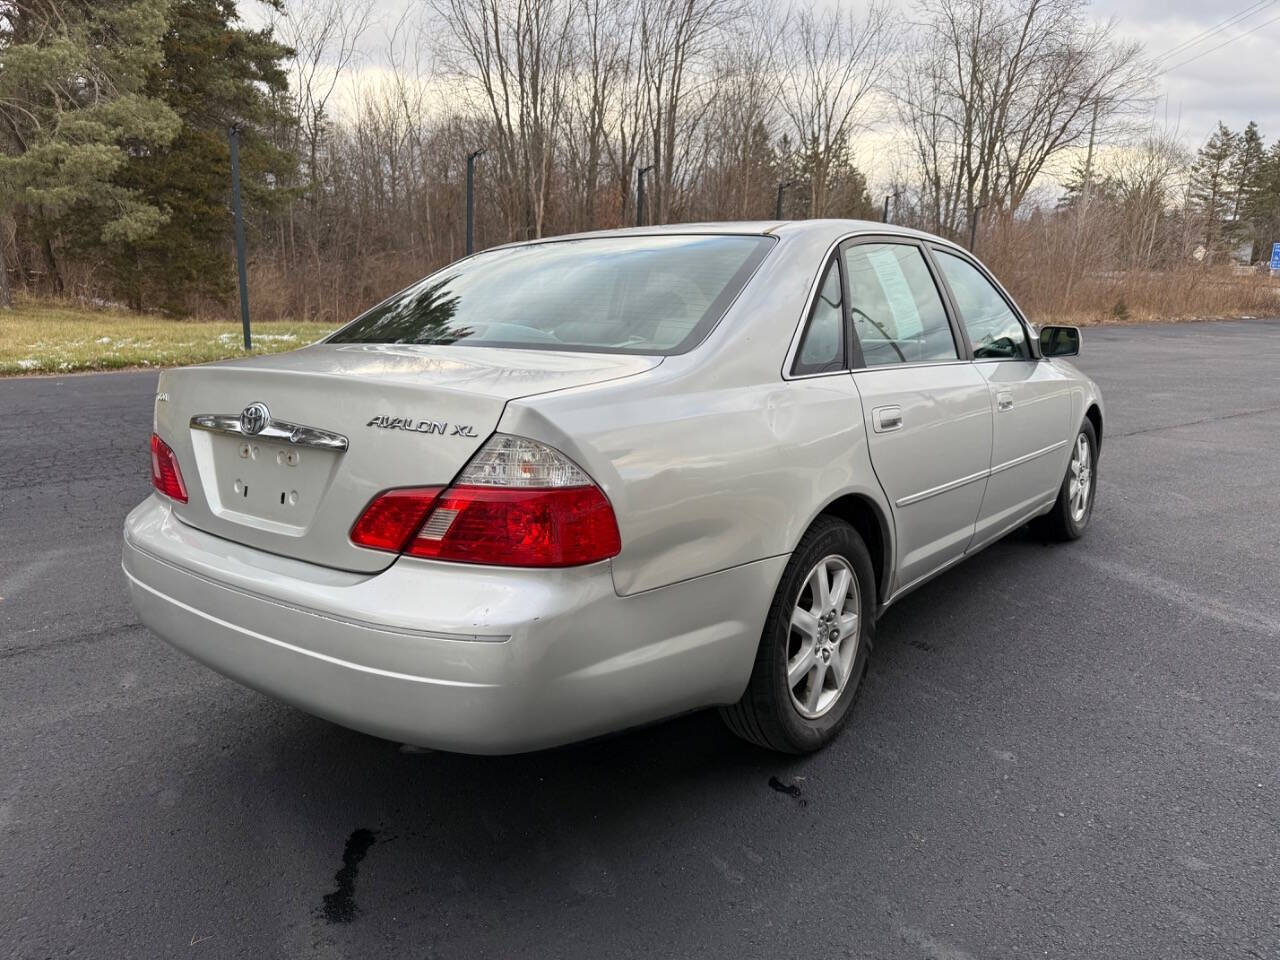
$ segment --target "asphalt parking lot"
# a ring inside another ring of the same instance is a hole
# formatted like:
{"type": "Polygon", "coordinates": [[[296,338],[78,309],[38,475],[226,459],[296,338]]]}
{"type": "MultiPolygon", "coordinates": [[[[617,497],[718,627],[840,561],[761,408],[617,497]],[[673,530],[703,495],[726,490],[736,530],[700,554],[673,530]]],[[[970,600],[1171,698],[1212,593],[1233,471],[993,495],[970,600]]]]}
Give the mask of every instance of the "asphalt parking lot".
{"type": "Polygon", "coordinates": [[[1080,543],[1051,547],[1020,531],[906,599],[886,616],[865,688],[844,737],[818,757],[782,760],[737,743],[709,713],[579,747],[492,760],[414,751],[335,727],[224,680],[162,644],[137,625],[118,563],[121,518],[149,490],[147,452],[154,372],[0,382],[0,958],[337,957],[760,957],[781,958],[1280,957],[1280,320],[1087,330],[1080,365],[1100,382],[1109,405],[1093,528],[1080,543]]]}

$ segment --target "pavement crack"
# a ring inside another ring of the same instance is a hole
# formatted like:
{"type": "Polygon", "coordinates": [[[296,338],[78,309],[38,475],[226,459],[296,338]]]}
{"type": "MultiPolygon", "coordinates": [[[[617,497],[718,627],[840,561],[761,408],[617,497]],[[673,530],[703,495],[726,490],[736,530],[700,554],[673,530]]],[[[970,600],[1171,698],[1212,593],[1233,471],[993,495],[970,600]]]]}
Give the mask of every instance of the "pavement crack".
{"type": "Polygon", "coordinates": [[[1190,421],[1114,433],[1108,432],[1104,434],[1104,439],[1116,439],[1162,432],[1192,426],[1271,413],[1280,412],[1280,405],[1207,417],[1190,421]]]}
{"type": "Polygon", "coordinates": [[[93,643],[112,638],[141,628],[141,624],[135,621],[73,635],[68,637],[47,642],[28,644],[0,649],[0,661],[12,659],[27,655],[60,650],[73,646],[93,643]]]}

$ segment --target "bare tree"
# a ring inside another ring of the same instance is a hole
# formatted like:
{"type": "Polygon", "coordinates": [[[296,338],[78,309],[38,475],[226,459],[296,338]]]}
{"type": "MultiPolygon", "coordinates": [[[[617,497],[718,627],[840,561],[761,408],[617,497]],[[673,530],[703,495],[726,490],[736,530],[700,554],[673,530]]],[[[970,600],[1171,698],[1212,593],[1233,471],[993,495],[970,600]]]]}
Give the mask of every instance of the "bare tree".
{"type": "Polygon", "coordinates": [[[679,173],[677,169],[682,153],[691,143],[693,130],[701,119],[708,104],[706,87],[699,83],[697,72],[717,40],[742,16],[741,0],[656,0],[643,6],[640,21],[640,56],[653,160],[657,168],[653,183],[652,198],[655,222],[665,222],[671,219],[679,173]]]}
{"type": "Polygon", "coordinates": [[[357,56],[362,38],[372,24],[373,0],[284,0],[282,8],[272,25],[275,32],[294,52],[291,68],[291,89],[294,96],[310,188],[314,190],[319,176],[318,161],[319,146],[329,119],[329,104],[343,74],[352,64],[357,56]]]}
{"type": "Polygon", "coordinates": [[[831,172],[835,161],[849,150],[852,136],[866,128],[882,108],[875,94],[880,92],[894,51],[890,29],[890,7],[879,0],[873,0],[859,17],[852,9],[807,7],[790,20],[785,78],[781,84],[781,102],[809,171],[810,216],[819,217],[827,214],[831,172]]]}
{"type": "Polygon", "coordinates": [[[942,232],[957,232],[976,212],[1014,214],[1050,161],[1108,128],[1145,97],[1151,74],[1138,46],[1115,41],[1113,23],[1095,25],[1085,16],[1086,0],[920,0],[922,18],[896,83],[900,119],[910,129],[927,207],[935,219],[929,225],[942,232]]]}
{"type": "Polygon", "coordinates": [[[1156,266],[1160,259],[1176,259],[1176,251],[1162,251],[1162,221],[1177,198],[1178,184],[1186,182],[1190,164],[1189,154],[1174,132],[1153,130],[1132,147],[1119,151],[1109,163],[1106,176],[1114,183],[1120,218],[1114,231],[1119,239],[1122,262],[1129,269],[1146,269],[1156,266]]]}
{"type": "Polygon", "coordinates": [[[779,173],[773,142],[779,123],[780,48],[783,36],[772,10],[763,2],[748,9],[742,29],[736,30],[715,62],[709,84],[714,92],[701,139],[705,142],[706,161],[698,172],[693,215],[707,218],[762,219],[774,216],[774,193],[779,173]]]}
{"type": "Polygon", "coordinates": [[[618,72],[606,105],[608,129],[605,143],[619,204],[619,217],[625,221],[634,210],[630,208],[633,178],[642,151],[647,149],[648,127],[645,114],[644,75],[641,62],[642,19],[637,9],[620,0],[614,8],[616,29],[621,40],[619,49],[618,72]]]}
{"type": "Polygon", "coordinates": [[[447,64],[482,101],[492,122],[495,152],[502,180],[515,186],[509,213],[518,238],[542,236],[550,193],[558,130],[562,122],[571,75],[573,6],[570,0],[432,0],[449,31],[444,51],[447,64]]]}
{"type": "Polygon", "coordinates": [[[608,151],[610,108],[619,82],[625,77],[626,23],[622,16],[625,7],[614,0],[576,0],[576,23],[575,80],[571,83],[565,122],[566,174],[576,187],[570,200],[572,221],[577,229],[587,229],[596,223],[598,193],[608,151]]]}

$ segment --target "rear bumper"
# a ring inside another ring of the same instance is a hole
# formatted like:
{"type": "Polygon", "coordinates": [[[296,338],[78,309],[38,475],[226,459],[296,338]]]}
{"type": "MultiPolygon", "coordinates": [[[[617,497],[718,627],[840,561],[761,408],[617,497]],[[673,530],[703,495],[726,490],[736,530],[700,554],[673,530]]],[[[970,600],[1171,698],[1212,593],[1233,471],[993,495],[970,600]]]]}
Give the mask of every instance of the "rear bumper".
{"type": "Polygon", "coordinates": [[[173,646],[235,680],[332,721],[388,739],[467,753],[512,753],[583,739],[713,704],[734,702],[745,688],[768,605],[786,558],[775,557],[626,598],[615,595],[608,563],[563,570],[524,570],[477,567],[401,558],[380,574],[345,573],[275,556],[200,532],[177,521],[166,502],[154,495],[130,513],[125,523],[123,566],[141,621],[173,646]]]}

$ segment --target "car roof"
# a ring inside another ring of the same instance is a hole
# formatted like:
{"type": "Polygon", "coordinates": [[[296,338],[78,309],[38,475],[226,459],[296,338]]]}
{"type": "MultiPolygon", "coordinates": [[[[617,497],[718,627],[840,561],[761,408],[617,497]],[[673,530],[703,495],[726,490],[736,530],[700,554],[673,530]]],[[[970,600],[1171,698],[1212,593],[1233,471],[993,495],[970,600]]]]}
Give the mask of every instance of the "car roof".
{"type": "Polygon", "coordinates": [[[757,235],[783,238],[809,236],[818,239],[826,236],[831,243],[850,234],[865,233],[901,236],[928,240],[954,246],[949,240],[922,231],[877,221],[849,219],[814,219],[806,220],[724,221],[720,222],[678,223],[651,226],[618,228],[546,237],[501,245],[509,247],[530,244],[594,238],[629,236],[722,235],[757,235]]]}

